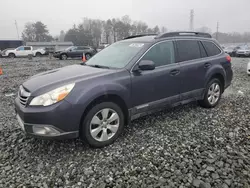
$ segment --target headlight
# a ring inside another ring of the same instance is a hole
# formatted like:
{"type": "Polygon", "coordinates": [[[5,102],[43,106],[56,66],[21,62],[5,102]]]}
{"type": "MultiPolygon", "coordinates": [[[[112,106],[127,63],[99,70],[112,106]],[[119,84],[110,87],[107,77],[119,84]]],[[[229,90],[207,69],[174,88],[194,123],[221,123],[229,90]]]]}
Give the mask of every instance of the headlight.
{"type": "Polygon", "coordinates": [[[31,101],[30,106],[48,106],[58,102],[64,99],[71,91],[75,85],[75,83],[71,83],[73,84],[66,85],[64,86],[51,91],[44,94],[36,97],[31,101]]]}

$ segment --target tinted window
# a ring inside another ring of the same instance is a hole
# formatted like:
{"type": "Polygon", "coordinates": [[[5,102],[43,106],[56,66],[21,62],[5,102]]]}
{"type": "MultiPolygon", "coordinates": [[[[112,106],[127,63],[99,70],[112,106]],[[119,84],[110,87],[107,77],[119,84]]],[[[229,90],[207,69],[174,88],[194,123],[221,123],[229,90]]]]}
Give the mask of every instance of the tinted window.
{"type": "Polygon", "coordinates": [[[206,41],[202,41],[203,44],[207,52],[208,56],[213,56],[217,55],[221,53],[221,50],[212,42],[206,41]]]}
{"type": "Polygon", "coordinates": [[[207,57],[207,54],[204,48],[204,47],[200,41],[199,44],[200,49],[201,57],[207,57]]]}
{"type": "Polygon", "coordinates": [[[168,42],[164,42],[157,44],[150,49],[144,56],[142,59],[143,60],[150,60],[154,62],[156,67],[159,66],[161,66],[173,63],[175,62],[175,58],[173,42],[171,41],[166,41],[168,42]]]}
{"type": "Polygon", "coordinates": [[[186,61],[201,58],[200,48],[198,42],[199,41],[191,40],[178,40],[177,42],[176,40],[178,52],[178,62],[186,61]]]}
{"type": "Polygon", "coordinates": [[[24,47],[24,50],[31,50],[31,47],[24,47]]]}

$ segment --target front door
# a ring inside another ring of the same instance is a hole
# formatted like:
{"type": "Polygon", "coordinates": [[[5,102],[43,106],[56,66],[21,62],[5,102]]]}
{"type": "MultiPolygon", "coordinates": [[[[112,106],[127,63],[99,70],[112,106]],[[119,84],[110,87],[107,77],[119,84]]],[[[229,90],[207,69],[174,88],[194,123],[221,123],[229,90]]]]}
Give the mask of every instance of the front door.
{"type": "Polygon", "coordinates": [[[15,55],[18,57],[21,57],[25,55],[24,47],[22,46],[21,46],[17,48],[16,51],[15,55]]]}
{"type": "Polygon", "coordinates": [[[154,70],[142,71],[136,71],[131,73],[132,87],[132,98],[133,114],[144,112],[153,108],[157,108],[160,106],[164,106],[170,104],[177,103],[179,100],[180,74],[181,75],[179,64],[175,62],[175,58],[174,45],[172,41],[165,41],[158,43],[151,48],[140,60],[149,60],[154,62],[156,67],[154,70]]]}

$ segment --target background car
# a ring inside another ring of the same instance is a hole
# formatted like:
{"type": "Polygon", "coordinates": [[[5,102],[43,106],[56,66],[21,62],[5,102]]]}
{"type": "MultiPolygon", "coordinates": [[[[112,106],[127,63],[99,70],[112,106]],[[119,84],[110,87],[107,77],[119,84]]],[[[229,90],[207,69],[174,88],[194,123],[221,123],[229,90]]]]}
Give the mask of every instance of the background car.
{"type": "Polygon", "coordinates": [[[224,52],[230,55],[231,56],[232,56],[234,49],[234,47],[233,46],[229,46],[229,47],[224,48],[224,52]]]}
{"type": "Polygon", "coordinates": [[[99,45],[99,47],[97,49],[98,52],[109,46],[109,44],[103,44],[99,45]]]}
{"type": "Polygon", "coordinates": [[[71,47],[70,47],[62,51],[56,51],[53,56],[56,58],[58,58],[62,60],[65,60],[70,57],[71,58],[82,58],[83,53],[85,54],[87,59],[91,58],[91,57],[97,53],[97,51],[91,47],[87,46],[73,46],[71,47]]]}
{"type": "Polygon", "coordinates": [[[236,51],[236,56],[239,57],[244,56],[245,57],[249,57],[250,55],[250,49],[247,45],[246,47],[242,47],[236,51]]]}
{"type": "Polygon", "coordinates": [[[56,51],[54,47],[46,47],[44,48],[45,52],[45,55],[48,55],[52,53],[52,54],[56,52],[54,51],[56,51]]]}

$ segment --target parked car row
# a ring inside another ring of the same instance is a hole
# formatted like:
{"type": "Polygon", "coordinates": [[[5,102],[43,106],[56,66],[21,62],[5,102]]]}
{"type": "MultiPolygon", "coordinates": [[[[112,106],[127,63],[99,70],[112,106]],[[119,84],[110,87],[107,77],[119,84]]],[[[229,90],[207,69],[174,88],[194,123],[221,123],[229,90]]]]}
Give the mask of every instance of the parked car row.
{"type": "MultiPolygon", "coordinates": [[[[20,57],[26,57],[30,55],[31,55],[34,57],[40,57],[46,55],[53,54],[53,57],[58,58],[61,60],[65,60],[68,58],[79,58],[83,57],[83,53],[85,56],[87,61],[89,59],[102,49],[97,50],[92,47],[88,46],[73,46],[69,47],[64,50],[56,51],[55,48],[51,47],[48,47],[34,50],[32,46],[21,46],[15,49],[10,48],[6,49],[1,52],[0,51],[0,56],[5,57],[13,58],[20,57]]],[[[103,49],[104,48],[108,45],[101,47],[103,49]]]]}
{"type": "Polygon", "coordinates": [[[239,46],[231,46],[224,48],[224,52],[228,54],[232,57],[250,57],[250,47],[246,45],[241,45],[239,46]]]}

